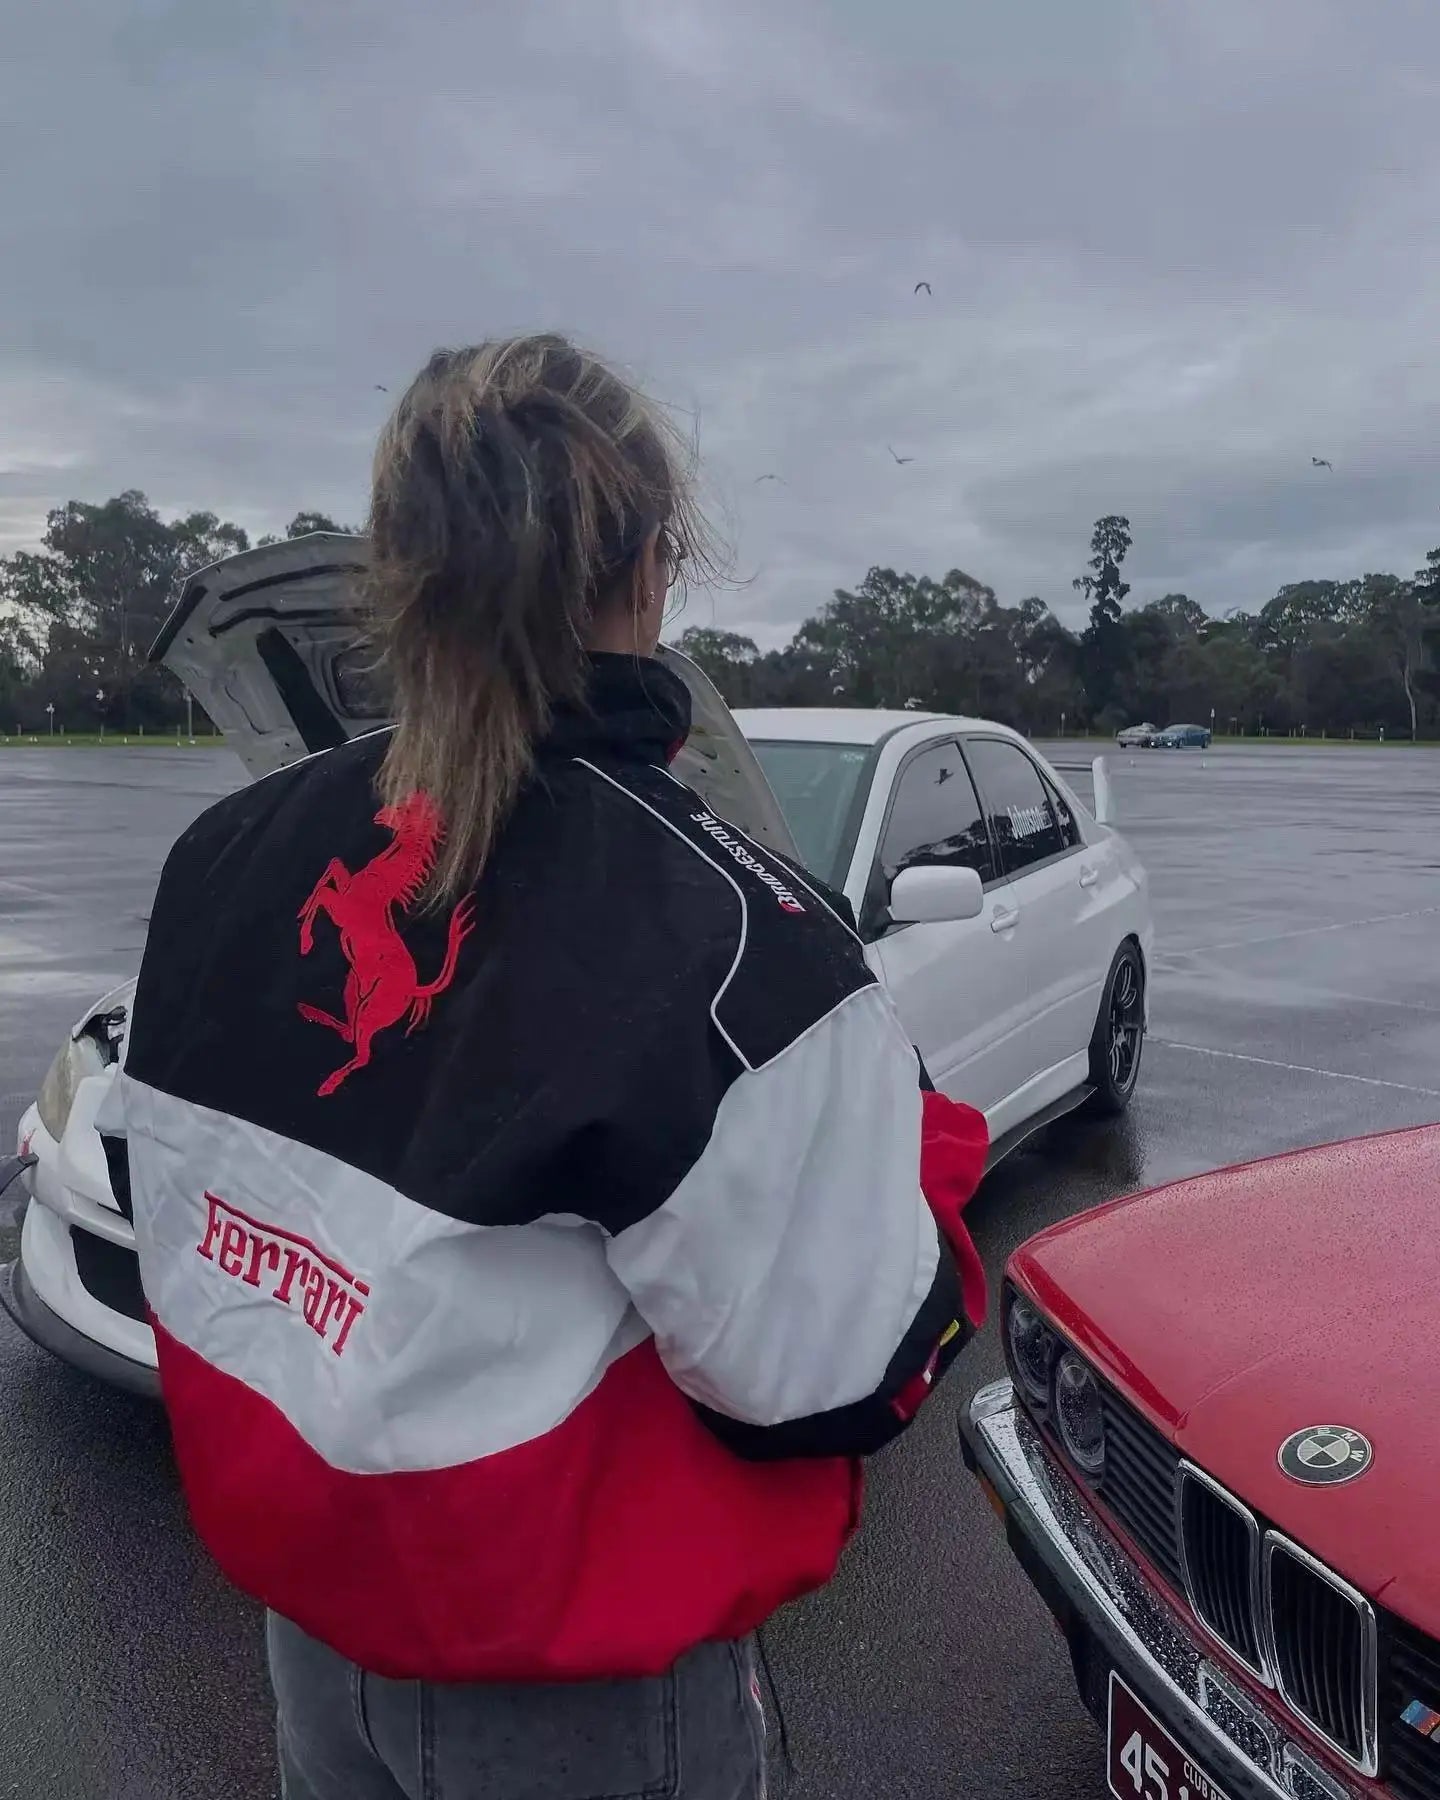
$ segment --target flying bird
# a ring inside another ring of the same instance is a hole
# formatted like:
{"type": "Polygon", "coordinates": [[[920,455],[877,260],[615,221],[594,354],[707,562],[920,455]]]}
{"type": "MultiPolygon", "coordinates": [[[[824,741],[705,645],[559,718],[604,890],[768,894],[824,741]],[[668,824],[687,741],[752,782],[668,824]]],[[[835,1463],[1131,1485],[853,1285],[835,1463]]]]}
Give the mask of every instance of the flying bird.
{"type": "Polygon", "coordinates": [[[1333,471],[1333,464],[1328,460],[1312,456],[1312,466],[1319,468],[1324,468],[1333,471]]]}
{"type": "Polygon", "coordinates": [[[916,283],[913,291],[917,296],[922,289],[929,295],[932,295],[931,283],[923,280],[916,283]]]}
{"type": "Polygon", "coordinates": [[[755,478],[754,484],[761,484],[767,482],[775,482],[781,485],[787,485],[781,477],[775,473],[767,473],[755,478]]]}
{"type": "Polygon", "coordinates": [[[913,456],[901,456],[897,454],[893,447],[887,443],[886,447],[897,465],[903,466],[916,460],[913,456]]]}
{"type": "Polygon", "coordinates": [[[388,388],[381,384],[374,384],[375,388],[375,391],[379,391],[388,394],[388,388]]]}

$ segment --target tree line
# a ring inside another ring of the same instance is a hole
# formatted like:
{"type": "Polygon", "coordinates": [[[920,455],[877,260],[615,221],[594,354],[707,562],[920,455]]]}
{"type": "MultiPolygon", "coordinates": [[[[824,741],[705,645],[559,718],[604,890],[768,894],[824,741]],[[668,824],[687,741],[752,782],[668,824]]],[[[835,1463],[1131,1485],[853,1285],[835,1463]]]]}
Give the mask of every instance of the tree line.
{"type": "Polygon", "coordinates": [[[1110,514],[1095,523],[1087,566],[1072,585],[1091,602],[1085,628],[1072,632],[1038,595],[1003,605],[990,586],[956,568],[938,579],[874,567],[854,591],[840,590],[780,648],[764,652],[746,635],[693,625],[677,641],[706,670],[732,705],[916,708],[987,716],[1035,735],[1087,730],[1108,734],[1131,722],[1214,724],[1217,733],[1413,737],[1440,735],[1440,548],[1413,577],[1372,573],[1352,580],[1309,580],[1288,584],[1256,610],[1234,610],[1217,619],[1186,593],[1170,593],[1127,610],[1123,565],[1133,542],[1128,519],[1110,514]]]}
{"type": "MultiPolygon", "coordinates": [[[[1175,592],[1130,608],[1123,570],[1133,540],[1128,519],[1112,514],[1096,522],[1087,563],[1072,585],[1090,602],[1084,629],[1072,632],[1037,595],[1004,605],[989,586],[958,568],[935,578],[873,567],[854,591],[840,589],[779,648],[763,652],[749,636],[693,625],[678,642],[707,670],[731,704],[908,707],[983,715],[1037,735],[1088,729],[1108,733],[1134,721],[1214,723],[1216,731],[1411,737],[1440,735],[1440,548],[1411,576],[1372,573],[1352,580],[1309,580],[1288,584],[1257,609],[1212,617],[1199,601],[1175,592]]],[[[133,489],[100,504],[73,501],[49,513],[41,548],[0,557],[0,732],[47,730],[173,730],[185,714],[181,686],[145,657],[184,579],[197,568],[250,546],[246,531],[206,511],[166,521],[133,489]]],[[[284,535],[342,528],[320,512],[299,512],[284,535]]]]}
{"type": "MultiPolygon", "coordinates": [[[[0,731],[93,733],[103,728],[133,732],[174,730],[185,715],[184,693],[174,676],[147,663],[147,654],[186,577],[209,563],[252,546],[246,530],[207,511],[165,521],[139,491],[129,490],[101,504],[73,501],[49,512],[41,548],[0,557],[0,731]]],[[[320,512],[298,512],[283,535],[345,529],[320,512]]]]}

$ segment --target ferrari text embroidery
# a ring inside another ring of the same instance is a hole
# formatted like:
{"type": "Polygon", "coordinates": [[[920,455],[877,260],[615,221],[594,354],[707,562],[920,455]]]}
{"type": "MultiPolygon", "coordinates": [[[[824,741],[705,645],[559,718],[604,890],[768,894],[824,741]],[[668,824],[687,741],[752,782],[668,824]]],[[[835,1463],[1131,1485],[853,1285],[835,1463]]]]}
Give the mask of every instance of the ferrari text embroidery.
{"type": "Polygon", "coordinates": [[[305,1238],[261,1222],[207,1191],[208,1224],[196,1251],[226,1275],[251,1287],[263,1289],[276,1301],[298,1311],[308,1325],[338,1356],[343,1354],[352,1329],[365,1310],[371,1287],[305,1238]]]}

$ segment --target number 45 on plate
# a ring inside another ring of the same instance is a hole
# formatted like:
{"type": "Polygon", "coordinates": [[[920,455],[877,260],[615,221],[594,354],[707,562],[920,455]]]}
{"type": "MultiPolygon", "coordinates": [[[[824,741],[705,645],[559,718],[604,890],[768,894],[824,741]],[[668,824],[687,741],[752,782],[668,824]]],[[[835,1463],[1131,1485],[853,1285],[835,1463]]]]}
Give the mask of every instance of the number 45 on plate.
{"type": "Polygon", "coordinates": [[[1115,1672],[1111,1672],[1109,1694],[1108,1772],[1110,1792],[1119,1800],[1228,1800],[1223,1791],[1190,1759],[1179,1744],[1139,1700],[1115,1672]]]}

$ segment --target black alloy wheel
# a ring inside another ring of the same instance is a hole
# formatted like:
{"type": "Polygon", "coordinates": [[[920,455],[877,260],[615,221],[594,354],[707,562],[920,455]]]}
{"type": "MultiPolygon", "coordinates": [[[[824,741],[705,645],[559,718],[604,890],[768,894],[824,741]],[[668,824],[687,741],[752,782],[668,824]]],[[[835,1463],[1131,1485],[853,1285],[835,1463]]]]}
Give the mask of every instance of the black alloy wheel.
{"type": "Polygon", "coordinates": [[[1136,1088],[1143,1048],[1145,1009],[1145,974],[1139,951],[1133,942],[1125,942],[1117,952],[1107,980],[1089,1052],[1089,1080],[1094,1092],[1088,1104],[1090,1112],[1103,1116],[1118,1116],[1127,1108],[1136,1088]]]}

